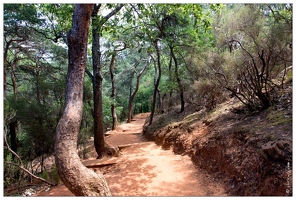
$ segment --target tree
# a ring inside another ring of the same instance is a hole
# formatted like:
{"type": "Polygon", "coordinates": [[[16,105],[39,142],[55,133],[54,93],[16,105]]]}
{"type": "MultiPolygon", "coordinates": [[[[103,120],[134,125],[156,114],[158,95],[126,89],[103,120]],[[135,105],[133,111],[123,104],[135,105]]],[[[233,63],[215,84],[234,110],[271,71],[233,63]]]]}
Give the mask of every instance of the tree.
{"type": "Polygon", "coordinates": [[[77,152],[77,140],[82,116],[83,84],[86,65],[86,58],[88,38],[88,32],[90,24],[90,20],[93,8],[93,4],[76,4],[74,8],[72,27],[67,37],[68,43],[69,67],[67,76],[66,97],[65,108],[62,116],[58,124],[56,131],[55,156],[57,168],[61,179],[72,193],[78,196],[111,196],[107,183],[102,174],[97,174],[84,166],[81,162],[77,152]]]}
{"type": "Polygon", "coordinates": [[[7,67],[7,60],[8,52],[13,45],[18,45],[28,39],[31,32],[31,30],[28,26],[28,24],[35,25],[41,25],[42,21],[37,16],[37,10],[33,4],[4,4],[4,22],[5,20],[4,29],[4,55],[3,59],[4,65],[4,99],[6,98],[7,88],[6,75],[7,67]]]}
{"type": "Polygon", "coordinates": [[[123,7],[123,4],[118,4],[110,13],[103,17],[98,17],[98,12],[102,5],[100,4],[94,6],[94,9],[92,15],[92,49],[93,71],[93,76],[91,77],[93,81],[94,108],[94,144],[96,151],[98,155],[97,158],[101,158],[103,154],[106,150],[106,146],[104,136],[103,113],[102,102],[103,98],[102,93],[102,85],[103,77],[101,71],[102,66],[101,65],[101,45],[100,41],[103,29],[103,25],[114,15],[123,7]]]}
{"type": "Polygon", "coordinates": [[[149,65],[149,60],[148,60],[146,65],[144,67],[140,72],[137,72],[135,68],[135,72],[137,76],[136,86],[135,89],[130,96],[129,100],[128,113],[128,118],[127,123],[130,123],[132,119],[132,111],[133,101],[138,91],[140,83],[140,79],[143,73],[149,65]]]}
{"type": "MultiPolygon", "coordinates": [[[[37,6],[33,4],[5,4],[4,13],[4,27],[5,49],[4,70],[6,74],[4,85],[6,85],[5,94],[5,112],[11,109],[15,115],[4,122],[9,129],[11,149],[18,154],[24,162],[24,166],[31,170],[29,166],[32,160],[40,158],[41,171],[43,171],[43,161],[46,156],[53,153],[55,128],[59,117],[62,103],[61,97],[64,89],[61,89],[60,85],[63,75],[63,61],[66,50],[44,39],[34,28],[43,26],[45,21],[40,18],[37,6]]],[[[21,178],[22,174],[16,173],[17,178],[21,178]]],[[[5,160],[10,157],[5,153],[5,160]]]]}
{"type": "Polygon", "coordinates": [[[109,67],[110,76],[111,80],[112,89],[111,96],[110,96],[112,99],[111,109],[112,121],[112,130],[115,130],[117,126],[118,122],[117,118],[116,109],[115,102],[116,104],[116,83],[114,75],[114,65],[117,54],[117,53],[126,49],[126,44],[124,43],[123,47],[119,49],[119,48],[121,45],[120,44],[115,47],[112,53],[111,59],[109,67]]]}
{"type": "MultiPolygon", "coordinates": [[[[20,53],[20,48],[23,43],[28,40],[28,36],[31,31],[25,24],[32,24],[34,25],[42,23],[37,17],[37,13],[36,9],[33,5],[25,4],[4,4],[4,45],[3,66],[4,70],[3,77],[4,100],[6,100],[8,91],[7,82],[7,77],[9,73],[9,66],[10,68],[12,85],[14,98],[16,98],[18,92],[18,88],[16,74],[16,69],[20,59],[18,54],[20,53]],[[10,52],[15,56],[9,56],[10,52]]],[[[13,151],[17,152],[17,132],[16,130],[19,123],[18,117],[11,118],[9,123],[11,147],[13,151]]]]}
{"type": "Polygon", "coordinates": [[[173,60],[175,65],[175,69],[174,71],[176,79],[178,85],[179,93],[180,98],[181,106],[180,112],[183,112],[184,110],[185,105],[184,96],[184,88],[181,82],[178,71],[178,62],[174,52],[174,47],[172,46],[170,46],[170,50],[171,56],[173,60]]]}
{"type": "MultiPolygon", "coordinates": [[[[278,86],[276,79],[281,70],[284,70],[292,64],[292,52],[290,46],[292,39],[290,22],[286,23],[291,17],[284,18],[283,20],[278,22],[278,18],[266,17],[260,5],[238,5],[231,11],[235,15],[229,14],[224,16],[218,20],[219,24],[223,23],[223,29],[216,26],[217,41],[221,48],[226,48],[228,52],[223,52],[225,56],[221,56],[225,62],[220,62],[220,69],[211,67],[217,80],[246,106],[252,111],[257,110],[266,109],[272,105],[273,99],[272,93],[278,86]],[[225,19],[228,23],[224,23],[225,19]],[[228,60],[225,55],[228,55],[228,60]]],[[[287,15],[293,15],[288,10],[287,15]]]]}
{"type": "Polygon", "coordinates": [[[112,90],[110,98],[111,96],[112,100],[111,108],[112,120],[112,130],[115,130],[117,127],[118,122],[116,112],[116,108],[115,104],[116,98],[116,84],[114,76],[114,71],[113,73],[114,68],[114,64],[116,56],[116,52],[115,50],[112,54],[111,60],[109,68],[111,81],[112,86],[112,90]]]}

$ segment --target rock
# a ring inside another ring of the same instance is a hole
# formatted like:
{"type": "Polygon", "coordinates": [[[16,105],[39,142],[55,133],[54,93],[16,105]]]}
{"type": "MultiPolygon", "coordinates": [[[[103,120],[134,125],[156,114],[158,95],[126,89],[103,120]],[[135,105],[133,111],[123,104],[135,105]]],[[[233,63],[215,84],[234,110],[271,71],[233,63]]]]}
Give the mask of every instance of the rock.
{"type": "Polygon", "coordinates": [[[264,155],[273,160],[278,161],[285,161],[285,162],[289,160],[289,152],[285,152],[289,149],[285,148],[289,146],[289,145],[287,142],[283,141],[271,141],[261,146],[262,150],[262,151],[264,154],[264,155]]]}
{"type": "Polygon", "coordinates": [[[31,196],[37,192],[32,188],[28,188],[28,190],[27,188],[23,194],[23,196],[31,196]]]}
{"type": "Polygon", "coordinates": [[[107,152],[107,153],[109,156],[113,156],[118,157],[119,155],[119,147],[117,146],[111,146],[113,147],[108,147],[107,152]]]}

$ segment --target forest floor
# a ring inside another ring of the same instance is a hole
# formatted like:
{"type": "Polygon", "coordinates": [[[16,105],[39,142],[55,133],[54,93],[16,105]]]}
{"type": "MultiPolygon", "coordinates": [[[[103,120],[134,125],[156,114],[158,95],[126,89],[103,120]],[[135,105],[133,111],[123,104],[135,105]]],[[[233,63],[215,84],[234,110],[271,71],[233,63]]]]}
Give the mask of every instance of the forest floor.
{"type": "MultiPolygon", "coordinates": [[[[119,146],[121,150],[118,157],[110,157],[106,156],[101,159],[90,158],[82,161],[85,166],[103,174],[106,179],[111,192],[112,196],[226,196],[223,186],[218,182],[213,180],[210,176],[194,166],[190,158],[186,155],[178,155],[173,153],[172,150],[165,150],[161,147],[143,137],[142,132],[143,126],[146,119],[150,113],[143,113],[135,116],[131,123],[122,124],[114,131],[107,132],[106,141],[110,146],[119,146]]],[[[64,185],[59,185],[36,194],[33,196],[74,196],[64,185]]],[[[92,149],[92,154],[95,149],[92,149]]]]}

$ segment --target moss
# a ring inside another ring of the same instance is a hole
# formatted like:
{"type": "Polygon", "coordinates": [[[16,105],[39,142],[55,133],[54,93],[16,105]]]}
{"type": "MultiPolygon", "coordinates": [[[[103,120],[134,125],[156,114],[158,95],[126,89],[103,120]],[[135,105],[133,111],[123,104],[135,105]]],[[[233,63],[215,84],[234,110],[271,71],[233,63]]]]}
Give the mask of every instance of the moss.
{"type": "Polygon", "coordinates": [[[182,120],[181,122],[175,122],[169,125],[168,128],[170,129],[174,129],[179,127],[183,124],[182,120]]]}
{"type": "Polygon", "coordinates": [[[204,116],[204,114],[199,112],[195,112],[195,113],[188,115],[183,119],[183,121],[190,122],[192,122],[194,120],[199,120],[203,118],[204,116]]]}
{"type": "Polygon", "coordinates": [[[292,123],[292,118],[288,117],[285,116],[283,112],[275,110],[272,111],[268,113],[270,114],[267,115],[267,119],[272,123],[269,125],[276,126],[277,126],[281,124],[292,123]]]}
{"type": "Polygon", "coordinates": [[[269,137],[269,141],[275,141],[277,139],[277,135],[276,134],[272,134],[267,137],[269,137]]]}
{"type": "Polygon", "coordinates": [[[287,81],[292,80],[293,75],[292,74],[292,70],[289,70],[286,75],[286,79],[287,81]]]}

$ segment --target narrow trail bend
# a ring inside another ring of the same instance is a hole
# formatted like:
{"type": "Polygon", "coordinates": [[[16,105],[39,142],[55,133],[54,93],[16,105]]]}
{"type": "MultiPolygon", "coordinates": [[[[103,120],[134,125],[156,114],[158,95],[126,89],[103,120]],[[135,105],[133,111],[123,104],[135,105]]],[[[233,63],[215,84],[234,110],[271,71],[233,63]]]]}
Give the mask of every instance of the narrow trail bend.
{"type": "MultiPolygon", "coordinates": [[[[190,159],[187,155],[176,155],[170,150],[164,150],[153,142],[146,140],[142,135],[142,129],[145,121],[150,113],[143,113],[135,116],[132,122],[120,125],[116,131],[108,131],[106,141],[111,146],[116,145],[126,147],[121,149],[119,157],[107,157],[96,160],[94,158],[82,161],[84,165],[95,170],[102,172],[108,183],[112,196],[227,196],[221,184],[217,183],[210,177],[195,167],[190,159]],[[95,166],[101,166],[98,168],[95,166]]],[[[69,196],[70,193],[65,186],[58,186],[47,192],[47,194],[40,194],[37,196],[69,196]]]]}

